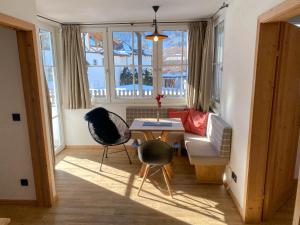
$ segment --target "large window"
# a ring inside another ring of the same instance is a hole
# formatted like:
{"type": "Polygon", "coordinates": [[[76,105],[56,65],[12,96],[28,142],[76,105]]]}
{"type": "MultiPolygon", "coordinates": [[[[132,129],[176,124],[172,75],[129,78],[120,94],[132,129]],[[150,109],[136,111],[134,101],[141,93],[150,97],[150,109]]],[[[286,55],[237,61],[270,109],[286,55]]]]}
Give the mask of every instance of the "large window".
{"type": "Polygon", "coordinates": [[[153,96],[153,75],[152,73],[153,69],[152,63],[153,47],[153,43],[145,39],[146,32],[141,32],[137,31],[133,32],[123,32],[116,31],[112,32],[113,58],[113,64],[115,87],[115,94],[116,98],[139,98],[143,97],[145,98],[153,96]]]}
{"type": "Polygon", "coordinates": [[[94,28],[84,30],[82,36],[87,64],[87,70],[91,95],[93,100],[110,100],[115,101],[134,100],[153,101],[153,97],[158,93],[165,94],[168,98],[185,101],[188,73],[187,68],[188,63],[187,59],[188,39],[188,33],[186,27],[182,25],[181,29],[171,28],[161,30],[170,37],[162,42],[154,42],[146,39],[145,36],[152,33],[152,28],[127,28],[123,27],[119,28],[100,29],[94,28]]]}
{"type": "Polygon", "coordinates": [[[187,49],[188,43],[187,45],[188,32],[179,30],[170,30],[168,31],[164,31],[164,35],[168,35],[168,39],[163,41],[162,56],[162,70],[161,75],[162,85],[161,83],[162,88],[161,90],[164,95],[172,97],[183,97],[186,95],[187,81],[188,71],[187,73],[188,63],[188,56],[187,49]]]}
{"type": "Polygon", "coordinates": [[[90,93],[92,98],[106,99],[108,94],[106,81],[105,50],[105,45],[104,47],[105,39],[104,32],[87,32],[82,34],[82,36],[87,67],[87,72],[88,76],[90,93]]]}
{"type": "Polygon", "coordinates": [[[53,138],[54,146],[56,151],[60,150],[63,144],[62,131],[61,123],[62,125],[61,115],[60,102],[58,89],[58,85],[57,70],[54,54],[52,34],[51,32],[45,29],[40,29],[39,32],[41,47],[42,60],[44,73],[46,78],[51,104],[52,114],[52,118],[53,138]]]}
{"type": "Polygon", "coordinates": [[[215,24],[214,31],[214,51],[213,72],[213,84],[212,97],[213,101],[215,104],[220,102],[221,83],[223,68],[223,60],[224,40],[224,20],[223,20],[215,24]]]}

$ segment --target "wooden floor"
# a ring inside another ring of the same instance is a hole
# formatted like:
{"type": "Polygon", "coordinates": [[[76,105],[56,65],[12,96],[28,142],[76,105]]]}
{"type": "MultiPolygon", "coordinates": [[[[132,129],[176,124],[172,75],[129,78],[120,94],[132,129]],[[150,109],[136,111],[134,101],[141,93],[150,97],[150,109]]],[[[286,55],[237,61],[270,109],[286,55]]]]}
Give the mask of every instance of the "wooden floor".
{"type": "MultiPolygon", "coordinates": [[[[190,166],[186,157],[174,157],[174,171],[175,175],[172,181],[172,186],[174,193],[174,199],[170,198],[167,194],[165,185],[159,172],[146,182],[139,198],[136,193],[142,179],[138,177],[138,172],[141,165],[135,153],[131,152],[133,164],[129,164],[124,152],[111,155],[104,161],[103,172],[99,172],[99,160],[100,150],[94,149],[66,149],[57,157],[56,174],[56,182],[59,199],[57,203],[53,208],[47,209],[25,206],[0,206],[0,217],[12,217],[12,225],[77,225],[81,224],[92,225],[156,225],[160,224],[185,225],[219,225],[223,224],[238,225],[243,224],[239,215],[232,201],[223,186],[213,185],[197,185],[195,181],[194,168],[190,166]]],[[[278,225],[291,224],[292,217],[293,201],[281,210],[268,225],[278,225]]]]}

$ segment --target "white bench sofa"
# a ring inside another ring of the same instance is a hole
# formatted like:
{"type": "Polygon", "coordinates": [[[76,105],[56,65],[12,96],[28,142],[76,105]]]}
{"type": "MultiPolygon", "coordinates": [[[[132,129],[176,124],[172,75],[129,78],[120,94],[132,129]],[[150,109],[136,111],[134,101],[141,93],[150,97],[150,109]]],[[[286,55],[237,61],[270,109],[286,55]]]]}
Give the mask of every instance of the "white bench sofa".
{"type": "Polygon", "coordinates": [[[195,166],[195,170],[198,183],[208,183],[223,184],[223,176],[225,168],[228,163],[230,158],[231,148],[232,129],[221,117],[215,114],[211,113],[209,115],[207,127],[207,136],[205,137],[189,133],[184,133],[184,138],[185,146],[187,150],[190,163],[195,166]]]}
{"type": "MultiPolygon", "coordinates": [[[[209,115],[207,127],[207,136],[203,137],[198,135],[185,132],[184,134],[178,133],[171,133],[168,138],[171,143],[176,143],[180,145],[182,139],[184,139],[184,144],[188,154],[190,164],[195,166],[196,177],[198,183],[210,183],[219,184],[223,183],[223,175],[230,158],[232,130],[230,126],[218,115],[211,113],[209,115]]],[[[157,108],[152,106],[130,106],[126,108],[126,122],[130,125],[135,118],[147,118],[145,117],[155,118],[157,108]]],[[[167,118],[167,107],[160,108],[160,114],[162,118],[167,118]]],[[[131,138],[141,139],[145,138],[141,134],[133,133],[131,138]]],[[[175,107],[179,110],[183,110],[186,107],[175,107]]]]}

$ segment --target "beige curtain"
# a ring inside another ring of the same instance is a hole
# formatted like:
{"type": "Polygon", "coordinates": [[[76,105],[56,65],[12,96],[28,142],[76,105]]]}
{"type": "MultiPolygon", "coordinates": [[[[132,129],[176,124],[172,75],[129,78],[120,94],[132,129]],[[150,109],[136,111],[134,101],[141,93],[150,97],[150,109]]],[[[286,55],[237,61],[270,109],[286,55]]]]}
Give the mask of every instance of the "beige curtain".
{"type": "Polygon", "coordinates": [[[89,108],[91,103],[89,91],[89,87],[88,83],[86,62],[85,60],[83,46],[80,29],[79,25],[62,25],[63,49],[64,71],[64,106],[69,109],[89,108]]]}
{"type": "Polygon", "coordinates": [[[209,109],[211,97],[212,77],[212,68],[213,52],[212,33],[213,25],[211,19],[207,22],[194,22],[190,24],[189,33],[189,63],[188,94],[188,107],[193,108],[200,109],[204,111],[208,111],[209,109]]]}

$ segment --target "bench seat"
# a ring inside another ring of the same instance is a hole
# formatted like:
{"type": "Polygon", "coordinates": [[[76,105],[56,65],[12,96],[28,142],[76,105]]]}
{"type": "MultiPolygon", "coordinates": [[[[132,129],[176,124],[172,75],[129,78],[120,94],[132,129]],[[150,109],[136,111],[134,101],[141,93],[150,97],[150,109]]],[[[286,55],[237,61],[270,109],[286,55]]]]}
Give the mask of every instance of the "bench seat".
{"type": "Polygon", "coordinates": [[[208,183],[223,184],[223,177],[225,170],[226,166],[229,162],[230,157],[231,143],[232,130],[230,126],[219,116],[210,112],[207,127],[207,136],[203,137],[195,134],[187,133],[187,131],[184,135],[184,140],[190,163],[195,166],[196,176],[198,183],[208,183]]]}
{"type": "Polygon", "coordinates": [[[188,152],[188,154],[189,160],[191,165],[225,165],[229,162],[228,158],[220,157],[218,152],[211,143],[208,137],[203,137],[195,134],[189,133],[186,132],[184,135],[184,139],[186,148],[188,152]]]}

